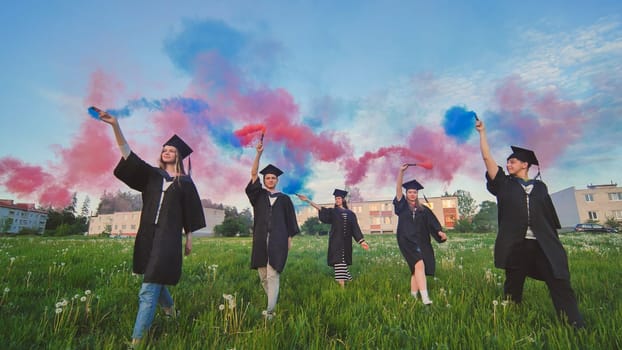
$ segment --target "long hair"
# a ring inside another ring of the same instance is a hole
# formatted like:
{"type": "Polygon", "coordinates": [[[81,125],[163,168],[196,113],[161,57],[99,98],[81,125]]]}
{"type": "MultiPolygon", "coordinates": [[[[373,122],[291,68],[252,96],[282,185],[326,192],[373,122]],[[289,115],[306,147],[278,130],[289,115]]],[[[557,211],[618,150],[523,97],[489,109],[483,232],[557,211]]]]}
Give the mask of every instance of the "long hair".
{"type": "MultiPolygon", "coordinates": [[[[349,209],[347,203],[346,199],[342,197],[342,207],[345,209],[349,209]]],[[[335,204],[335,208],[337,207],[335,204]]]]}
{"type": "MultiPolygon", "coordinates": [[[[416,197],[414,207],[418,209],[417,210],[423,209],[423,206],[420,201],[419,198],[418,193],[419,195],[419,191],[417,191],[417,199],[416,197]]],[[[410,204],[407,199],[407,201],[410,207],[410,204]]],[[[407,194],[402,195],[406,197],[407,194]]]]}
{"type": "MultiPolygon", "coordinates": [[[[176,174],[184,175],[186,175],[185,169],[184,166],[183,161],[180,157],[179,152],[177,148],[169,145],[169,146],[174,148],[175,150],[176,155],[175,160],[175,170],[176,174]]],[[[166,165],[162,160],[162,150],[161,152],[158,163],[159,163],[159,168],[165,170],[166,170],[166,165]]],[[[177,181],[179,177],[178,175],[177,175],[175,177],[177,181]]]]}

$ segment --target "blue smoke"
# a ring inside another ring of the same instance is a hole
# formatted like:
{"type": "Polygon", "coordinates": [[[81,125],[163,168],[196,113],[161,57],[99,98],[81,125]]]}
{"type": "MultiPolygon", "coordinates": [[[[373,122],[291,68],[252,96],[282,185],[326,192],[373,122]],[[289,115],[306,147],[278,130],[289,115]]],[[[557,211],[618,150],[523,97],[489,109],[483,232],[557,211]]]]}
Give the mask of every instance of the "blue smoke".
{"type": "Polygon", "coordinates": [[[150,111],[160,111],[170,109],[181,110],[184,114],[193,115],[198,115],[209,108],[208,103],[200,99],[188,98],[175,98],[155,100],[149,100],[143,97],[139,99],[131,100],[124,106],[118,109],[110,109],[106,111],[117,118],[130,117],[134,111],[138,109],[146,109],[150,111]]]}
{"type": "Polygon", "coordinates": [[[460,143],[466,142],[474,130],[476,113],[472,111],[467,111],[464,107],[456,106],[452,106],[445,114],[443,122],[443,127],[447,135],[453,137],[460,143]]]}

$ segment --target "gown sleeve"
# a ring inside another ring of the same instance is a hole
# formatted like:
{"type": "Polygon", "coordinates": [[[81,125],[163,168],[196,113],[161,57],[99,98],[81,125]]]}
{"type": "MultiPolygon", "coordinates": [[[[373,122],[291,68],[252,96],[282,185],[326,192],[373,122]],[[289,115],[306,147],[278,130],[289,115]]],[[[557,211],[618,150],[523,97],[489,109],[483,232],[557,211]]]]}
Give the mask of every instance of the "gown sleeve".
{"type": "Polygon", "coordinates": [[[261,193],[262,186],[258,176],[258,178],[253,182],[251,179],[246,187],[245,191],[247,195],[252,206],[254,207],[258,200],[261,193]]]}
{"type": "Polygon", "coordinates": [[[399,216],[400,214],[404,209],[407,204],[406,200],[404,196],[399,200],[399,202],[395,196],[393,200],[394,210],[395,214],[399,216]]]}
{"type": "Polygon", "coordinates": [[[496,175],[494,179],[490,178],[487,172],[485,173],[485,177],[487,181],[486,186],[487,186],[487,190],[492,194],[496,196],[497,195],[499,190],[503,185],[507,179],[503,170],[500,166],[498,166],[498,170],[496,175]]]}
{"type": "Polygon", "coordinates": [[[357,243],[360,243],[364,238],[363,234],[358,223],[357,217],[355,213],[351,211],[352,227],[352,233],[353,237],[357,243]]]}
{"type": "Polygon", "coordinates": [[[428,208],[426,208],[426,215],[428,223],[428,227],[433,238],[438,242],[443,242],[443,241],[439,235],[438,232],[442,230],[442,227],[438,219],[434,213],[428,208]]]}
{"type": "Polygon", "coordinates": [[[114,170],[114,175],[131,188],[143,193],[146,188],[149,179],[149,175],[153,168],[139,157],[135,153],[131,152],[127,159],[121,158],[114,170]]]}
{"type": "Polygon", "coordinates": [[[300,232],[298,224],[296,218],[296,216],[293,204],[290,198],[288,196],[287,198],[287,202],[285,208],[286,213],[286,217],[287,233],[289,237],[293,237],[294,236],[300,232]]]}
{"type": "Polygon", "coordinates": [[[186,233],[193,232],[198,230],[206,226],[204,213],[199,195],[195,185],[189,177],[187,181],[183,181],[182,185],[184,197],[183,202],[183,207],[184,229],[186,233]]]}
{"type": "Polygon", "coordinates": [[[319,212],[319,220],[323,223],[328,224],[332,224],[333,208],[329,208],[321,207],[320,211],[319,212]]]}

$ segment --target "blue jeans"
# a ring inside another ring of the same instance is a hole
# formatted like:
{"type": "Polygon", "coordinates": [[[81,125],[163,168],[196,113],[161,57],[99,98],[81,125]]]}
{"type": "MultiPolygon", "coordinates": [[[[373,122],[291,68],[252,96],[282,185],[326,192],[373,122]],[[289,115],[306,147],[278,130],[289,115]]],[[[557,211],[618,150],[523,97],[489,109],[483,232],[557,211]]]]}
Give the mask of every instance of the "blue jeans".
{"type": "Polygon", "coordinates": [[[158,303],[163,307],[169,308],[173,306],[173,300],[166,286],[161,284],[153,283],[142,283],[139,293],[139,306],[132,337],[134,339],[142,339],[144,334],[150,327],[154,319],[156,308],[158,303]]]}

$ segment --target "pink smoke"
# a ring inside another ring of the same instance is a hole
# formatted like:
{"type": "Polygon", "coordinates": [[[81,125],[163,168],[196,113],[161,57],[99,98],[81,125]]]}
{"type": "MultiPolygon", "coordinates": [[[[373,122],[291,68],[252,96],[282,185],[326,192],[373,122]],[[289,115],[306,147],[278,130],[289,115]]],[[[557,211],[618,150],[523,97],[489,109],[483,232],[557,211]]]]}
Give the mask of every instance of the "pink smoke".
{"type": "Polygon", "coordinates": [[[561,99],[556,89],[549,89],[545,91],[533,91],[528,89],[523,81],[516,77],[508,77],[495,91],[496,102],[499,108],[498,128],[504,140],[508,140],[511,144],[534,150],[541,164],[550,164],[563,153],[567,146],[580,137],[584,123],[587,119],[583,108],[574,102],[561,99]]]}
{"type": "Polygon", "coordinates": [[[432,163],[427,157],[420,153],[414,152],[411,148],[399,146],[391,146],[387,147],[382,147],[374,152],[365,152],[362,156],[357,159],[351,158],[346,161],[346,185],[350,186],[358,184],[365,178],[371,163],[376,160],[381,159],[387,166],[379,167],[383,169],[391,169],[405,163],[420,163],[424,165],[424,168],[432,168],[432,163]],[[392,168],[389,164],[393,164],[392,168]]]}
{"type": "Polygon", "coordinates": [[[234,134],[239,140],[241,145],[245,147],[252,144],[255,139],[259,138],[263,139],[266,129],[263,124],[252,124],[243,127],[235,131],[234,130],[234,134]]]}
{"type": "Polygon", "coordinates": [[[29,198],[27,199],[36,198],[41,205],[48,206],[48,205],[61,207],[67,205],[71,200],[71,193],[57,183],[55,177],[39,166],[28,165],[21,161],[10,157],[0,158],[0,184],[10,192],[14,193],[19,196],[29,198]]]}

